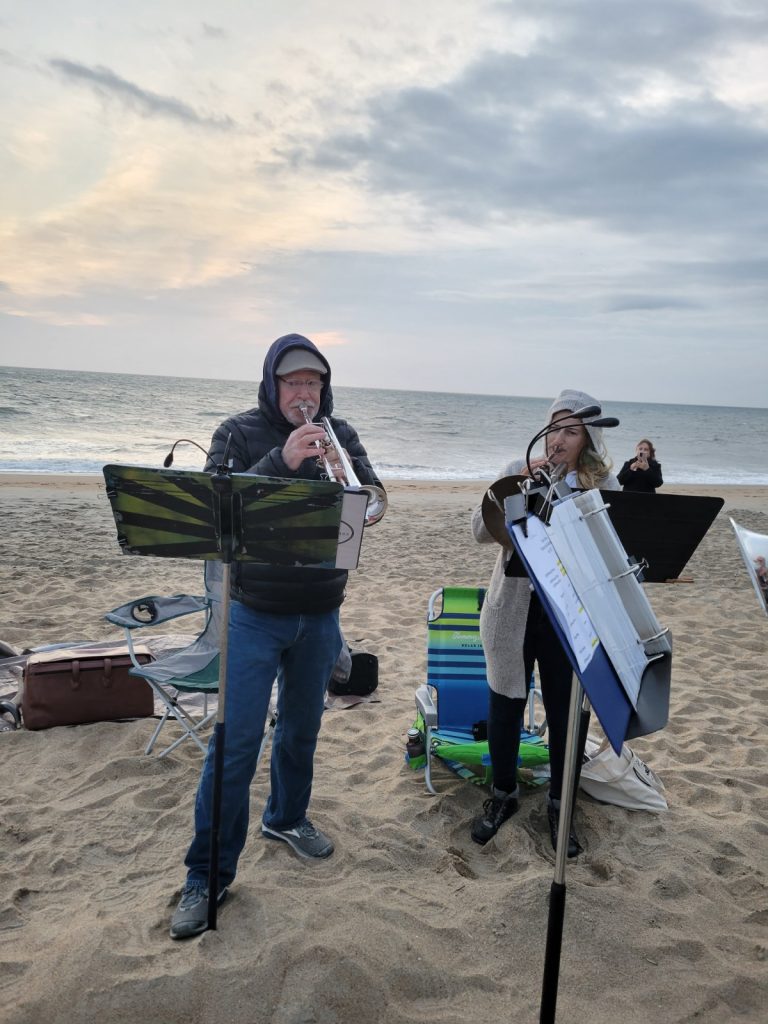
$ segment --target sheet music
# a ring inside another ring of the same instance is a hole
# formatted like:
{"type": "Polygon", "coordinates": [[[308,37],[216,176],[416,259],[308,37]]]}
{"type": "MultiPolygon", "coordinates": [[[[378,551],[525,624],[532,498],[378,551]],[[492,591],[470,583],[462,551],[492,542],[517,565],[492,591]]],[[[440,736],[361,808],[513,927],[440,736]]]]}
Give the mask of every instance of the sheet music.
{"type": "Polygon", "coordinates": [[[768,594],[763,594],[756,571],[755,556],[763,551],[768,552],[768,537],[740,526],[733,518],[729,516],[729,520],[734,531],[742,558],[758,598],[761,607],[768,615],[768,594]]]}
{"type": "Polygon", "coordinates": [[[550,540],[547,527],[536,517],[532,515],[526,522],[528,533],[527,537],[519,525],[513,525],[516,540],[530,568],[544,591],[576,658],[579,668],[583,672],[592,660],[596,647],[600,642],[584,605],[576,593],[565,568],[550,540]]]}
{"type": "MultiPolygon", "coordinates": [[[[636,708],[642,676],[648,661],[643,645],[639,642],[638,633],[617,590],[606,561],[574,499],[568,499],[557,504],[553,509],[549,527],[550,539],[593,623],[602,644],[632,705],[636,708]]],[[[623,580],[631,587],[640,588],[633,575],[623,580]]],[[[621,570],[627,569],[627,557],[617,540],[623,556],[621,570]]]]}

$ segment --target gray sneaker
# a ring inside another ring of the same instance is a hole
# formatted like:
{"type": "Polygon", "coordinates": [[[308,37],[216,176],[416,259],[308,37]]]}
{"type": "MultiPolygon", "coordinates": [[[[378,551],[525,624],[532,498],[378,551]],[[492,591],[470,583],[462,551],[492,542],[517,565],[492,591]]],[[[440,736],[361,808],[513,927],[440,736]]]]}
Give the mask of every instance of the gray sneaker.
{"type": "Polygon", "coordinates": [[[262,822],[262,834],[267,838],[284,841],[289,844],[298,855],[305,858],[320,859],[329,857],[334,852],[334,846],[332,841],[311,823],[310,819],[306,818],[301,823],[293,828],[285,830],[272,829],[262,822]]]}
{"type": "MultiPolygon", "coordinates": [[[[182,891],[180,900],[172,918],[170,930],[170,937],[177,940],[192,937],[200,934],[208,929],[208,890],[206,882],[192,880],[186,883],[182,891]]],[[[222,905],[228,894],[227,888],[222,888],[218,895],[218,905],[222,905]]]]}

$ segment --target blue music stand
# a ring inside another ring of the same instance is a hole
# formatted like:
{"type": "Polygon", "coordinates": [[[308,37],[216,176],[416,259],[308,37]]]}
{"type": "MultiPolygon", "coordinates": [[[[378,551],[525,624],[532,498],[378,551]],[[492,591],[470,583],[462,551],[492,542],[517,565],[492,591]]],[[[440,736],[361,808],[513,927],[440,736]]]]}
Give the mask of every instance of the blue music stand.
{"type": "MultiPolygon", "coordinates": [[[[639,692],[634,707],[602,644],[598,642],[586,667],[582,668],[545,588],[526,556],[524,539],[528,533],[527,523],[533,518],[533,513],[525,511],[519,495],[504,499],[506,527],[517,557],[536,592],[572,665],[574,675],[571,692],[559,818],[554,878],[551,886],[540,1019],[540,1024],[554,1024],[566,896],[565,872],[575,790],[581,709],[585,691],[614,750],[618,753],[625,739],[646,734],[664,727],[668,716],[671,663],[670,654],[649,663],[643,674],[639,692]]],[[[537,511],[546,523],[547,508],[538,504],[537,511]]],[[[628,571],[633,569],[627,558],[628,571]]]]}

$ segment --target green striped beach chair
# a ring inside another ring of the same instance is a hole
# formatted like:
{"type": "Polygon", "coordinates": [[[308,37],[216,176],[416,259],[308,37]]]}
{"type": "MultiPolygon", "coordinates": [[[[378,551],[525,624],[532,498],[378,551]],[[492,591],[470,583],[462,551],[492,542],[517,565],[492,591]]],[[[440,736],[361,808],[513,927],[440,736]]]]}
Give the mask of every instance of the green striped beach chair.
{"type": "MultiPolygon", "coordinates": [[[[415,697],[418,716],[424,732],[425,760],[425,783],[430,793],[437,795],[432,780],[432,763],[434,756],[440,757],[460,774],[474,777],[473,781],[488,783],[491,778],[491,767],[484,735],[488,716],[488,687],[485,658],[479,632],[479,621],[486,589],[471,587],[445,587],[434,591],[429,600],[427,622],[427,682],[418,687],[415,697]],[[462,762],[471,767],[466,773],[461,770],[462,762]]],[[[531,687],[527,720],[521,751],[524,764],[531,766],[548,762],[548,755],[540,737],[546,725],[535,726],[534,701],[538,692],[531,687]]]]}

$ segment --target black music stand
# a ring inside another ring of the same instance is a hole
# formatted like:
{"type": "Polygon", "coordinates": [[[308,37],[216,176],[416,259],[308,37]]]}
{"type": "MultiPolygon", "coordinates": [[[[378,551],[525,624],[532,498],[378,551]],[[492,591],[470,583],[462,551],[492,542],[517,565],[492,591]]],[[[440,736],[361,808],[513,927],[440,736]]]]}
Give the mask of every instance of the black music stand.
{"type": "Polygon", "coordinates": [[[638,562],[646,562],[641,578],[646,582],[667,582],[678,578],[723,506],[725,500],[719,497],[679,495],[670,493],[658,494],[618,491],[600,491],[608,509],[608,515],[628,555],[638,562]]]}
{"type": "MultiPolygon", "coordinates": [[[[608,515],[628,555],[639,563],[644,563],[641,579],[645,582],[668,582],[678,578],[725,503],[721,497],[656,494],[604,490],[600,492],[608,509],[608,515]]],[[[498,541],[502,518],[496,507],[499,497],[504,503],[508,496],[518,491],[516,483],[521,477],[507,477],[495,482],[490,490],[496,494],[496,502],[491,501],[487,494],[482,505],[486,525],[498,541]]],[[[505,573],[510,576],[523,576],[528,574],[516,553],[511,558],[505,573]]]]}
{"type": "MultiPolygon", "coordinates": [[[[585,690],[604,729],[617,751],[625,738],[641,736],[662,728],[667,722],[670,685],[671,655],[650,663],[643,675],[636,708],[632,707],[616,672],[600,644],[586,669],[582,670],[544,588],[525,556],[521,534],[526,536],[533,513],[524,512],[514,487],[506,489],[510,495],[504,499],[505,525],[514,549],[512,574],[529,577],[572,665],[574,674],[571,690],[554,877],[551,884],[540,1018],[540,1024],[554,1024],[555,1018],[566,895],[565,870],[575,791],[582,703],[585,690]]],[[[723,503],[722,499],[701,499],[670,496],[680,502],[707,502],[694,528],[681,530],[679,543],[666,545],[663,573],[673,571],[677,576],[687,562],[723,503]]],[[[621,531],[623,498],[635,499],[637,495],[625,495],[620,492],[606,491],[601,494],[619,539],[624,542],[621,531]]],[[[655,538],[646,538],[640,524],[642,518],[631,515],[637,551],[654,552],[655,538]]],[[[645,517],[646,528],[650,533],[657,530],[662,516],[645,517]]],[[[548,506],[539,504],[537,510],[546,523],[548,506]]],[[[627,556],[627,570],[631,571],[631,559],[627,556]]],[[[654,511],[665,512],[661,505],[654,511]]],[[[659,496],[649,495],[653,502],[659,496]]],[[[630,511],[635,507],[627,501],[630,511]]]]}
{"type": "Polygon", "coordinates": [[[219,561],[222,565],[222,604],[219,664],[219,696],[213,738],[215,742],[211,834],[208,887],[208,929],[216,930],[223,761],[226,732],[226,685],[231,562],[244,561],[318,568],[335,568],[345,489],[336,482],[271,478],[229,472],[224,466],[211,473],[132,466],[108,465],[103,468],[106,490],[116,523],[119,543],[125,554],[219,561]]]}

